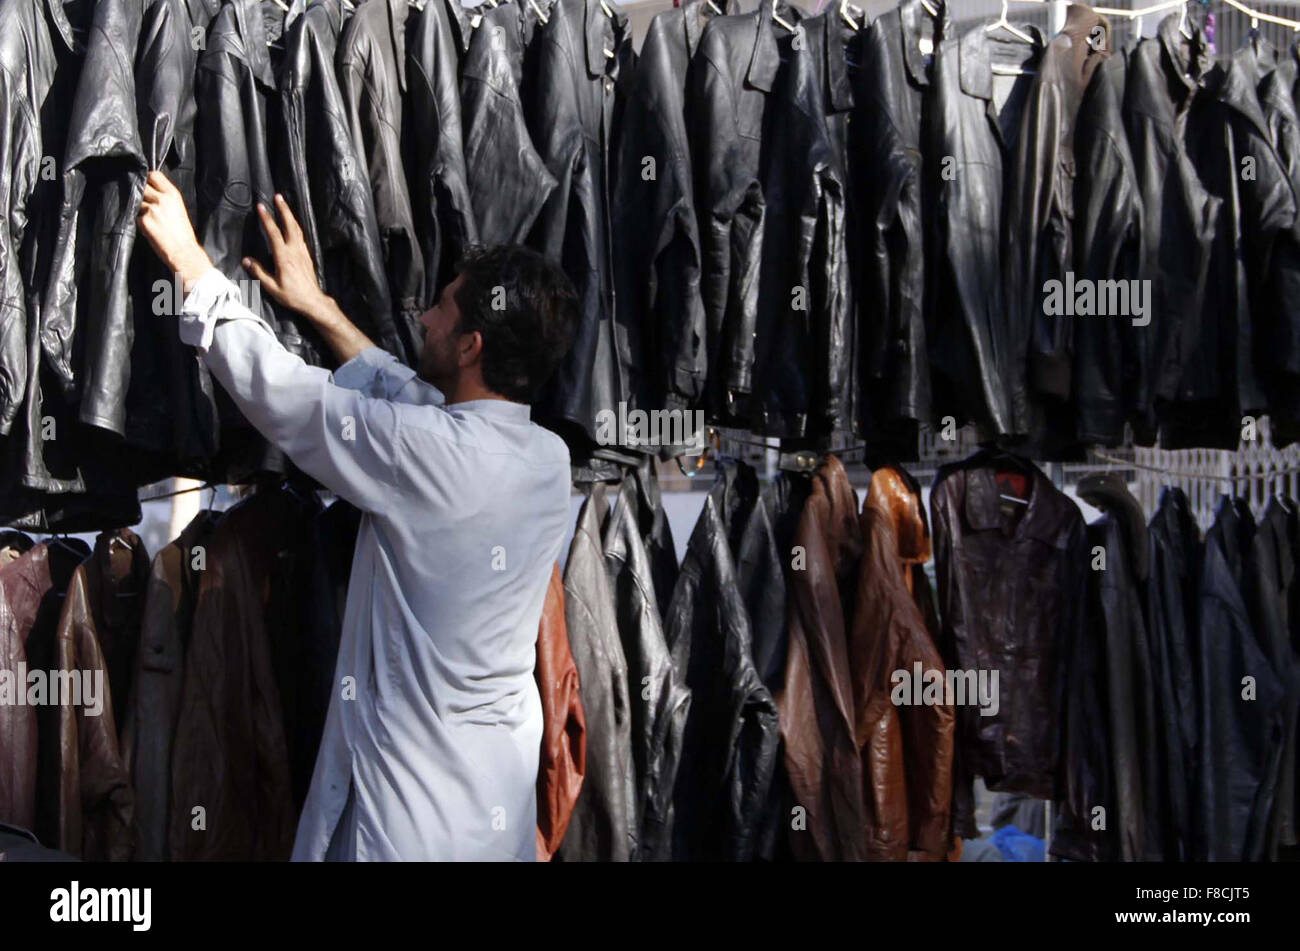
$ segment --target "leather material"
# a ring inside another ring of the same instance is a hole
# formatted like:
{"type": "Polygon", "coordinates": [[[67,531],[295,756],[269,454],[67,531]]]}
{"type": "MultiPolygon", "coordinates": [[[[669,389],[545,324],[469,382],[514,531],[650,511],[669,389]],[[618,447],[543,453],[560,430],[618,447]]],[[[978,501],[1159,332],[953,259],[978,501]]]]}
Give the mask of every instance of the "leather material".
{"type": "Polygon", "coordinates": [[[1260,861],[1267,855],[1271,813],[1276,789],[1276,778],[1284,748],[1282,732],[1285,719],[1286,691],[1271,662],[1268,632],[1255,628],[1249,605],[1254,598],[1248,588],[1253,574],[1265,567],[1256,563],[1255,545],[1256,527],[1246,503],[1224,497],[1218,506],[1214,523],[1206,535],[1199,590],[1198,626],[1193,655],[1197,658],[1200,724],[1197,769],[1197,802],[1193,828],[1203,837],[1194,857],[1202,861],[1260,861]],[[1243,677],[1254,677],[1254,699],[1248,704],[1242,704],[1243,677]]]}
{"type": "Polygon", "coordinates": [[[1199,757],[1200,733],[1199,703],[1193,655],[1201,557],[1201,537],[1184,492],[1176,487],[1163,489],[1157,509],[1149,524],[1150,572],[1146,603],[1148,633],[1153,653],[1152,667],[1157,679],[1161,733],[1159,769],[1164,857],[1170,861],[1190,861],[1194,857],[1199,833],[1193,811],[1196,798],[1195,771],[1199,757]]]}
{"type": "Polygon", "coordinates": [[[582,705],[578,672],[570,647],[567,631],[563,581],[557,563],[547,590],[538,634],[536,677],[543,713],[543,731],[537,783],[538,861],[549,861],[564,839],[575,804],[580,794],[586,771],[586,723],[582,705]]]}
{"type": "Polygon", "coordinates": [[[948,669],[998,672],[998,712],[985,716],[976,705],[959,706],[953,822],[958,836],[975,838],[971,781],[978,774],[992,791],[1023,792],[1042,799],[1052,796],[1058,767],[1062,651],[1079,641],[1089,562],[1083,521],[1077,507],[1038,469],[1020,457],[984,450],[961,462],[944,466],[937,475],[930,501],[942,631],[938,644],[948,669]],[[1005,501],[994,474],[1007,468],[1023,476],[1029,489],[1028,505],[1005,501]]]}
{"type": "Polygon", "coordinates": [[[626,661],[620,639],[616,607],[601,540],[609,514],[604,485],[596,484],[582,505],[564,571],[565,614],[570,644],[578,672],[587,733],[585,778],[564,839],[554,858],[563,861],[631,861],[637,853],[636,773],[632,751],[632,712],[626,661]]]}
{"type": "Polygon", "coordinates": [[[534,86],[525,114],[534,145],[557,185],[544,202],[528,242],[560,264],[573,282],[579,298],[579,315],[572,347],[534,405],[534,418],[563,436],[578,456],[596,442],[596,417],[604,409],[617,414],[618,402],[627,400],[627,381],[620,377],[615,338],[615,307],[610,216],[615,184],[615,147],[623,127],[627,98],[636,63],[628,17],[617,11],[612,19],[604,14],[598,0],[559,0],[550,8],[549,22],[538,30],[534,86]]]}
{"type": "MultiPolygon", "coordinates": [[[[358,160],[334,63],[345,13],[339,0],[313,2],[290,26],[284,38],[284,66],[280,74],[279,95],[288,152],[288,180],[283,189],[304,232],[322,288],[337,300],[342,311],[381,347],[400,358],[405,356],[396,326],[378,222],[365,168],[358,160]]],[[[313,364],[333,365],[332,358],[314,328],[300,324],[304,358],[313,364]]]]}
{"type": "Polygon", "coordinates": [[[465,249],[479,240],[470,194],[462,135],[461,101],[458,88],[461,53],[470,39],[469,12],[456,0],[425,3],[422,10],[412,13],[406,45],[408,89],[403,116],[406,126],[403,130],[404,166],[409,176],[415,227],[425,271],[423,299],[426,305],[435,302],[442,288],[455,277],[454,267],[465,249]]]}
{"type": "Polygon", "coordinates": [[[99,715],[88,715],[85,706],[62,705],[58,707],[60,760],[58,849],[86,860],[124,861],[132,858],[135,846],[134,793],[119,745],[116,725],[125,711],[147,584],[149,558],[139,537],[126,528],[98,536],[92,556],[78,566],[67,589],[56,633],[59,669],[102,678],[108,692],[99,715]]]}
{"type": "Polygon", "coordinates": [[[291,852],[296,821],[291,776],[297,693],[295,649],[300,636],[301,589],[294,583],[310,549],[310,527],[316,512],[286,491],[263,489],[223,514],[208,545],[184,661],[184,676],[172,755],[169,848],[172,860],[287,860],[291,852]],[[196,829],[194,808],[204,807],[205,827],[196,829]]]}
{"type": "Polygon", "coordinates": [[[361,3],[344,26],[339,40],[335,66],[355,156],[371,190],[402,350],[395,354],[409,365],[415,366],[424,340],[418,317],[428,304],[425,264],[417,232],[401,145],[405,99],[408,93],[406,38],[408,16],[416,13],[415,8],[397,0],[383,0],[376,4],[361,3]]]}
{"type": "MultiPolygon", "coordinates": [[[[696,217],[692,161],[686,123],[686,91],[688,67],[707,22],[715,15],[712,5],[701,0],[656,14],[649,27],[638,58],[636,83],[628,101],[625,130],[618,143],[618,177],[612,214],[619,356],[638,406],[694,407],[702,398],[706,371],[706,330],[700,287],[700,238],[696,217]],[[652,175],[647,170],[646,159],[653,159],[652,175]]],[[[724,13],[737,12],[737,4],[725,2],[717,5],[724,13]]]]}
{"type": "Polygon", "coordinates": [[[205,509],[199,511],[179,536],[156,554],[150,567],[131,695],[122,733],[122,752],[136,796],[137,860],[161,862],[170,858],[169,826],[172,782],[172,754],[180,712],[186,653],[191,639],[194,610],[203,573],[198,565],[206,566],[213,533],[221,514],[205,509]]]}
{"type": "Polygon", "coordinates": [[[688,544],[665,623],[674,669],[692,695],[674,797],[674,860],[749,861],[758,850],[779,748],[779,713],[770,691],[762,682],[754,664],[750,618],[738,582],[736,551],[749,514],[758,502],[757,478],[753,469],[741,463],[723,469],[707,497],[688,544]]]}
{"type": "Polygon", "coordinates": [[[855,189],[860,198],[859,228],[863,259],[861,293],[864,310],[860,319],[864,426],[879,439],[888,434],[914,454],[916,427],[931,418],[930,368],[926,333],[930,286],[928,279],[936,174],[926,169],[923,147],[925,124],[935,109],[934,84],[919,45],[923,35],[935,42],[950,30],[947,4],[934,3],[940,18],[931,21],[919,0],[907,0],[878,17],[865,32],[861,47],[861,66],[853,75],[854,113],[849,133],[854,157],[855,189]]]}
{"type": "Polygon", "coordinates": [[[640,861],[665,861],[671,857],[673,822],[673,792],[683,748],[683,734],[691,704],[691,693],[676,675],[664,630],[650,553],[642,534],[642,522],[653,521],[656,512],[641,499],[641,480],[631,473],[622,483],[615,507],[604,529],[604,556],[609,576],[628,679],[631,719],[632,758],[635,769],[637,844],[635,858],[640,861]]]}
{"type": "Polygon", "coordinates": [[[944,671],[943,663],[909,584],[909,569],[930,547],[919,495],[902,472],[888,466],[875,472],[860,516],[864,548],[849,635],[849,657],[854,699],[854,738],[862,761],[866,857],[870,860],[944,861],[949,849],[952,754],[955,730],[954,708],[946,704],[895,704],[895,671],[944,671]]]}
{"type": "Polygon", "coordinates": [[[505,5],[484,13],[481,25],[469,36],[460,76],[460,98],[464,158],[469,196],[479,240],[488,245],[524,243],[544,205],[557,183],[533,142],[526,120],[520,89],[525,56],[523,28],[516,7],[505,5]]]}

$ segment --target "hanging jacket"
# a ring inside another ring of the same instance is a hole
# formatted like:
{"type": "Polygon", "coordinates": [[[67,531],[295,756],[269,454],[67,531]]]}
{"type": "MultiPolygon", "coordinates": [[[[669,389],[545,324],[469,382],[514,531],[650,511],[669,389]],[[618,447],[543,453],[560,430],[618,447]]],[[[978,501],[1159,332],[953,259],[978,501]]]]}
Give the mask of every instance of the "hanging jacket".
{"type": "Polygon", "coordinates": [[[936,279],[933,333],[928,334],[936,414],[952,415],[960,422],[975,421],[989,437],[1021,433],[1028,408],[1024,401],[1023,378],[1028,335],[1023,300],[1007,277],[1022,265],[1008,239],[1007,224],[1013,219],[1026,241],[1037,242],[1045,206],[1028,209],[1033,215],[1023,220],[1003,216],[1004,197],[1013,187],[1032,189],[1044,186],[1052,152],[1040,147],[1033,119],[1037,76],[994,77],[992,63],[1031,69],[1041,66],[1047,42],[1035,27],[1026,28],[1035,41],[1031,46],[976,25],[959,35],[939,39],[934,57],[935,111],[934,133],[924,147],[943,159],[947,169],[939,179],[934,265],[936,279]],[[1010,89],[1005,106],[999,112],[994,94],[1010,89]]]}
{"type": "Polygon", "coordinates": [[[572,347],[534,405],[534,418],[558,432],[575,448],[586,448],[596,441],[596,417],[603,410],[617,413],[617,404],[627,399],[627,381],[621,378],[614,336],[615,306],[610,215],[615,183],[615,147],[624,127],[626,101],[636,62],[628,18],[616,10],[613,19],[605,15],[598,0],[559,0],[550,8],[549,21],[539,30],[535,84],[526,116],[533,143],[558,185],[545,200],[528,242],[560,265],[573,282],[579,298],[579,315],[572,347]]]}
{"type": "MultiPolygon", "coordinates": [[[[282,188],[301,226],[323,290],[337,300],[341,309],[377,344],[400,358],[403,354],[386,273],[379,226],[364,166],[357,160],[346,109],[334,66],[345,13],[339,0],[324,0],[312,3],[285,33],[285,67],[280,75],[279,97],[284,119],[290,181],[282,188]]],[[[315,328],[303,327],[304,359],[316,364],[330,364],[332,359],[315,328]]]]}
{"type": "MultiPolygon", "coordinates": [[[[782,473],[765,486],[744,527],[736,557],[737,582],[751,621],[753,660],[760,679],[770,693],[777,696],[783,683],[788,644],[787,623],[790,596],[785,574],[791,558],[793,536],[810,488],[809,480],[797,474],[782,473]]],[[[777,761],[760,831],[757,858],[768,861],[782,860],[787,856],[789,845],[787,838],[789,786],[783,749],[778,749],[777,761]]]]}
{"type": "Polygon", "coordinates": [[[202,508],[176,539],[156,554],[150,568],[131,693],[123,717],[121,751],[136,795],[137,861],[162,861],[170,858],[168,831],[170,818],[172,750],[180,709],[186,650],[192,630],[193,614],[202,572],[199,567],[206,569],[211,534],[220,518],[219,513],[202,508]]]}
{"type": "Polygon", "coordinates": [[[1194,858],[1201,861],[1256,861],[1264,859],[1278,768],[1282,754],[1285,690],[1272,665],[1264,635],[1252,625],[1245,589],[1250,573],[1257,570],[1252,553],[1256,528],[1246,503],[1222,497],[1212,527],[1206,534],[1199,597],[1199,622],[1194,652],[1199,664],[1197,677],[1200,719],[1200,741],[1197,768],[1197,809],[1193,828],[1202,838],[1194,858]],[[1253,678],[1253,693],[1248,701],[1245,694],[1247,677],[1253,678]]]}
{"type": "Polygon", "coordinates": [[[854,111],[850,134],[854,191],[860,198],[859,230],[863,233],[860,335],[863,425],[879,441],[887,436],[914,454],[918,423],[931,421],[930,375],[927,336],[927,263],[937,169],[926,170],[923,147],[924,123],[936,103],[929,65],[919,46],[924,36],[936,45],[950,30],[947,4],[934,3],[939,18],[931,19],[919,0],[907,0],[879,16],[865,32],[860,67],[854,74],[854,111]]]}
{"type": "Polygon", "coordinates": [[[1276,861],[1279,847],[1296,845],[1295,823],[1296,751],[1297,714],[1300,703],[1300,667],[1293,644],[1297,621],[1294,612],[1295,545],[1298,534],[1296,513],[1285,508],[1276,495],[1269,499],[1256,528],[1244,577],[1244,594],[1253,625],[1260,638],[1260,646],[1271,664],[1282,691],[1282,745],[1277,764],[1273,799],[1270,823],[1263,858],[1276,861]]]}
{"type": "Polygon", "coordinates": [[[52,381],[74,408],[77,421],[127,437],[128,442],[162,454],[168,466],[156,474],[193,473],[216,450],[216,408],[207,371],[158,313],[177,313],[179,302],[158,308],[158,281],[171,293],[172,276],[147,245],[134,252],[139,198],[148,169],[162,169],[177,186],[190,209],[195,206],[194,77],[197,56],[190,30],[207,26],[205,17],[195,24],[182,0],[153,0],[144,4],[113,1],[96,5],[83,70],[67,121],[68,139],[63,156],[63,203],[56,254],[44,292],[41,347],[52,381]]]}
{"type": "MultiPolygon", "coordinates": [[[[83,541],[70,539],[71,550],[58,544],[40,543],[0,570],[0,669],[8,671],[0,710],[0,821],[31,831],[43,842],[60,842],[65,791],[77,787],[76,774],[81,768],[75,750],[64,747],[60,706],[48,702],[49,674],[66,658],[60,655],[56,631],[65,595],[77,566],[90,551],[83,541]],[[19,678],[20,663],[29,671],[46,672],[46,695],[32,694],[33,686],[19,678]],[[17,704],[16,690],[24,690],[26,698],[40,703],[17,704]]],[[[117,788],[112,748],[105,744],[97,761],[85,763],[87,787],[110,793],[117,788]]],[[[121,814],[130,829],[129,802],[121,814]]],[[[99,800],[103,806],[111,806],[112,798],[99,800]]]]}
{"type": "Polygon", "coordinates": [[[89,713],[85,705],[59,705],[59,750],[65,764],[60,772],[58,848],[86,860],[129,860],[135,848],[134,794],[119,745],[117,727],[127,708],[127,695],[147,589],[149,558],[140,538],[126,528],[98,536],[92,555],[76,568],[64,598],[56,632],[59,670],[101,677],[106,694],[100,698],[104,706],[98,714],[89,713]],[[119,539],[120,548],[115,553],[112,539],[119,539]]]}
{"type": "Polygon", "coordinates": [[[408,93],[406,43],[406,23],[410,6],[401,0],[382,0],[376,4],[361,3],[344,26],[338,42],[335,67],[355,157],[371,189],[401,349],[394,353],[410,366],[416,365],[423,341],[419,315],[432,301],[426,299],[425,265],[417,233],[400,138],[404,124],[404,100],[408,93]]]}
{"type": "Polygon", "coordinates": [[[1167,861],[1190,861],[1194,857],[1197,828],[1195,772],[1201,742],[1194,648],[1198,613],[1201,548],[1200,533],[1182,489],[1165,488],[1149,527],[1150,550],[1147,604],[1147,625],[1152,655],[1151,666],[1157,680],[1161,760],[1155,774],[1159,782],[1164,837],[1163,854],[1167,861]]]}
{"type": "Polygon", "coordinates": [[[871,857],[869,838],[864,763],[857,740],[859,720],[854,691],[854,670],[850,657],[850,638],[864,548],[856,495],[838,458],[829,455],[813,478],[811,491],[800,514],[792,545],[788,623],[788,645],[783,686],[777,696],[785,763],[794,802],[806,810],[806,828],[789,832],[792,855],[800,861],[864,860],[871,857]]]}
{"type": "Polygon", "coordinates": [[[478,241],[463,147],[461,106],[458,86],[460,60],[470,40],[470,14],[458,0],[424,3],[423,9],[413,12],[406,47],[408,87],[402,128],[403,164],[409,175],[416,233],[425,270],[422,301],[427,305],[436,301],[443,287],[455,278],[454,267],[465,249],[478,241]]]}
{"type": "Polygon", "coordinates": [[[548,587],[538,630],[536,677],[543,713],[543,730],[537,783],[538,861],[549,861],[562,843],[583,784],[586,768],[586,723],[581,701],[578,671],[570,647],[566,625],[563,580],[556,564],[548,587]]]}
{"type": "Polygon", "coordinates": [[[1205,74],[1201,91],[1193,98],[1184,131],[1188,153],[1206,190],[1220,199],[1198,330],[1193,336],[1175,401],[1161,419],[1161,445],[1168,448],[1211,447],[1235,450],[1239,443],[1242,416],[1266,411],[1266,400],[1255,364],[1253,314],[1261,303],[1274,241],[1294,225],[1297,209],[1295,191],[1273,145],[1258,100],[1259,56],[1251,43],[1222,58],[1205,74]]]}
{"type": "Polygon", "coordinates": [[[628,679],[631,721],[632,758],[635,769],[637,856],[639,861],[665,861],[671,857],[673,791],[682,749],[682,739],[692,695],[675,674],[656,595],[653,567],[641,531],[642,503],[639,480],[629,474],[620,488],[618,501],[604,529],[604,557],[609,576],[628,679]]]}
{"type": "Polygon", "coordinates": [[[957,708],[959,773],[954,792],[954,826],[963,838],[975,837],[970,781],[980,775],[990,790],[1028,793],[1042,799],[1052,795],[1058,763],[1059,657],[1079,636],[1088,567],[1084,525],[1077,507],[1038,469],[1022,459],[984,450],[961,462],[940,468],[930,499],[942,631],[939,646],[948,669],[997,672],[999,701],[996,713],[986,716],[973,704],[957,708]],[[1006,468],[1024,477],[1028,490],[1028,505],[1004,501],[995,473],[1006,468]]]}
{"type": "Polygon", "coordinates": [[[741,464],[725,467],[707,497],[689,542],[664,626],[677,678],[690,690],[691,698],[674,795],[675,818],[673,853],[674,860],[748,861],[755,856],[775,767],[780,729],[776,704],[754,667],[750,618],[738,585],[735,553],[748,515],[758,500],[757,478],[752,468],[741,464]]]}
{"type": "Polygon", "coordinates": [[[585,777],[564,838],[555,857],[562,861],[631,861],[637,857],[636,775],[632,752],[632,715],[627,666],[620,640],[616,607],[601,540],[608,513],[604,484],[595,484],[582,506],[564,571],[565,615],[570,645],[578,674],[587,732],[585,777]]]}
{"type": "MultiPolygon", "coordinates": [[[[629,389],[644,408],[661,406],[681,409],[696,406],[702,397],[706,370],[706,335],[703,303],[700,293],[700,245],[686,119],[687,72],[706,24],[717,14],[706,0],[693,1],[656,14],[650,24],[638,58],[636,82],[627,105],[626,133],[618,140],[618,174],[612,214],[619,360],[630,380],[629,389]]],[[[736,3],[725,0],[716,7],[727,15],[739,11],[736,3]]]]}
{"type": "Polygon", "coordinates": [[[524,58],[523,37],[516,8],[509,4],[484,12],[481,26],[470,34],[460,76],[460,104],[463,129],[463,149],[469,199],[479,240],[488,245],[523,243],[557,182],[534,144],[527,124],[519,87],[524,58]]]}
{"type": "Polygon", "coordinates": [[[1086,841],[1091,834],[1101,841],[1096,854],[1075,854],[1053,846],[1054,853],[1082,860],[1160,861],[1163,857],[1158,779],[1160,767],[1153,657],[1144,620],[1143,590],[1147,579],[1148,540],[1141,506],[1113,472],[1087,476],[1079,482],[1079,497],[1106,513],[1086,530],[1091,556],[1086,606],[1087,620],[1080,640],[1095,643],[1066,646],[1065,658],[1092,655],[1090,664],[1066,659],[1062,679],[1096,676],[1094,683],[1085,687],[1067,686],[1061,769],[1068,791],[1083,790],[1098,794],[1094,800],[1066,797],[1061,820],[1086,841]],[[1109,785],[1088,791],[1088,778],[1070,775],[1081,769],[1109,777],[1109,785]],[[1093,832],[1093,809],[1100,804],[1107,812],[1104,832],[1093,832]],[[1092,734],[1104,716],[1105,738],[1098,749],[1092,734]],[[1098,756],[1109,758],[1109,769],[1096,762],[1098,756]],[[1102,709],[1088,706],[1091,700],[1100,703],[1102,709]]]}
{"type": "Polygon", "coordinates": [[[812,17],[802,24],[802,43],[789,33],[769,34],[770,46],[759,51],[759,62],[769,63],[773,90],[766,121],[781,132],[779,143],[769,149],[761,170],[766,209],[753,349],[750,429],[775,436],[822,437],[853,430],[852,407],[855,323],[847,257],[847,176],[828,115],[831,111],[825,64],[832,56],[842,64],[845,49],[829,25],[842,20],[812,17]]]}
{"type": "Polygon", "coordinates": [[[908,582],[908,570],[917,552],[930,550],[920,498],[903,474],[889,466],[874,474],[861,513],[863,549],[853,613],[848,621],[850,678],[853,691],[854,739],[861,757],[865,855],[869,860],[904,861],[943,861],[948,853],[955,711],[945,697],[935,704],[912,695],[909,703],[900,704],[896,695],[898,671],[912,679],[918,666],[923,676],[946,671],[908,582]]]}
{"type": "Polygon", "coordinates": [[[311,520],[316,513],[285,491],[263,489],[223,514],[209,542],[194,609],[190,641],[185,648],[183,682],[172,749],[169,845],[172,860],[287,860],[291,852],[296,821],[291,784],[291,750],[294,679],[291,666],[279,661],[298,633],[289,620],[300,607],[302,592],[285,583],[309,549],[311,520]],[[202,806],[204,823],[198,823],[194,809],[202,806]]]}
{"type": "Polygon", "coordinates": [[[46,155],[62,158],[63,140],[84,48],[75,35],[62,4],[53,0],[26,0],[0,8],[0,75],[0,99],[13,126],[0,151],[0,181],[4,215],[0,231],[0,293],[4,309],[0,316],[0,433],[8,434],[20,411],[29,380],[29,336],[38,333],[41,319],[40,299],[57,225],[59,190],[57,181],[42,164],[46,155]],[[45,258],[42,263],[36,254],[43,249],[45,258]]]}
{"type": "MultiPolygon", "coordinates": [[[[1074,266],[1076,277],[1093,281],[1129,281],[1141,279],[1144,225],[1139,176],[1129,144],[1122,111],[1127,56],[1110,54],[1095,70],[1080,105],[1075,136],[1075,153],[1078,172],[1075,185],[1074,266]]],[[[1141,401],[1143,342],[1151,327],[1134,327],[1131,320],[1120,318],[1076,319],[1073,324],[1074,357],[1072,381],[1078,439],[1113,447],[1123,442],[1125,422],[1132,420],[1141,401]]]]}

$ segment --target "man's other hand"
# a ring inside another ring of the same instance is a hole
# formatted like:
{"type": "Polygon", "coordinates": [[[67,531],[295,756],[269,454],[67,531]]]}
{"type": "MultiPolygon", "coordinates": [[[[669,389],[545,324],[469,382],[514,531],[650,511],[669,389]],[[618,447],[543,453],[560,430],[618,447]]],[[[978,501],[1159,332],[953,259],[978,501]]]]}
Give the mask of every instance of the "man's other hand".
{"type": "Polygon", "coordinates": [[[188,293],[195,282],[213,266],[211,260],[197,240],[180,192],[161,171],[154,170],[149,172],[144,188],[138,219],[139,227],[165,265],[181,279],[184,289],[188,293]]]}
{"type": "Polygon", "coordinates": [[[253,258],[243,258],[243,265],[279,303],[304,315],[316,322],[320,322],[335,311],[332,300],[325,295],[319,284],[309,249],[300,226],[282,195],[276,194],[275,201],[284,225],[282,230],[269,209],[259,202],[257,209],[262,227],[273,255],[275,271],[274,276],[253,258]]]}

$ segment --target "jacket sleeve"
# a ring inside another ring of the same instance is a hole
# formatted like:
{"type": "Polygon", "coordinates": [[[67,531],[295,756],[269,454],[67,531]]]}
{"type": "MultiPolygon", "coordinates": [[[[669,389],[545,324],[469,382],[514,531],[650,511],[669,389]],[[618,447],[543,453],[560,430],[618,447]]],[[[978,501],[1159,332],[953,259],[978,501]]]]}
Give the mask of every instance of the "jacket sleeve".
{"type": "Polygon", "coordinates": [[[239,301],[239,290],[214,269],[199,280],[184,301],[180,335],[185,342],[198,348],[212,372],[253,426],[321,484],[367,513],[389,512],[399,491],[400,407],[389,400],[370,398],[332,383],[329,371],[308,365],[282,347],[262,321],[239,301]]]}
{"type": "Polygon", "coordinates": [[[0,433],[8,433],[23,404],[28,380],[27,306],[21,250],[28,222],[26,208],[41,161],[40,133],[30,120],[30,109],[19,105],[27,100],[25,90],[18,88],[7,72],[0,70],[0,101],[6,104],[0,124],[0,204],[0,316],[0,433]]]}
{"type": "Polygon", "coordinates": [[[560,846],[582,786],[586,768],[586,726],[581,699],[578,673],[569,644],[565,616],[564,587],[556,564],[549,583],[538,634],[536,677],[543,708],[543,733],[537,782],[538,816],[538,859],[548,861],[560,846]]]}

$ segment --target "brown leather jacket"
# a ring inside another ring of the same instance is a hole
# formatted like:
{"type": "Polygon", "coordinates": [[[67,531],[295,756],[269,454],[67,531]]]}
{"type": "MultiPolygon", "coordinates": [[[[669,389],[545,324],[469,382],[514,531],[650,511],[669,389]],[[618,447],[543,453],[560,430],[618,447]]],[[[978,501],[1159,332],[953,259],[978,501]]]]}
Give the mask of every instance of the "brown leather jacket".
{"type": "Polygon", "coordinates": [[[160,861],[169,858],[168,829],[170,809],[172,748],[180,708],[185,651],[190,640],[192,620],[202,572],[197,570],[193,558],[195,547],[209,548],[211,533],[220,520],[220,513],[205,509],[196,514],[178,537],[158,552],[150,568],[132,690],[122,732],[122,752],[136,792],[137,860],[160,861]]]}
{"type": "MultiPolygon", "coordinates": [[[[89,859],[130,859],[132,848],[132,793],[118,751],[109,680],[95,630],[99,593],[115,589],[103,558],[79,566],[83,557],[62,547],[43,542],[0,570],[0,668],[11,672],[16,682],[19,661],[30,671],[78,671],[100,672],[104,692],[99,716],[90,716],[85,705],[51,703],[49,692],[41,706],[17,705],[7,696],[0,705],[0,820],[31,830],[45,843],[89,859]]],[[[27,683],[12,683],[13,688],[27,690],[27,683]]],[[[59,685],[47,681],[47,691],[57,690],[59,685]]],[[[72,539],[68,544],[84,548],[84,544],[72,539]]]]}
{"type": "Polygon", "coordinates": [[[535,675],[541,698],[543,714],[543,730],[537,784],[537,841],[539,861],[549,861],[562,841],[582,785],[586,767],[586,727],[580,695],[578,674],[568,641],[563,584],[558,564],[554,568],[548,588],[539,629],[535,675]]]}
{"type": "Polygon", "coordinates": [[[293,684],[292,673],[275,667],[298,634],[293,628],[298,590],[288,582],[294,565],[308,545],[313,511],[282,490],[263,490],[224,513],[208,544],[193,620],[172,757],[172,791],[169,830],[171,857],[175,860],[287,860],[291,852],[296,820],[290,785],[290,752],[282,692],[293,684]],[[195,829],[195,807],[203,807],[206,827],[195,829]]]}
{"type": "Polygon", "coordinates": [[[855,737],[858,720],[851,676],[848,631],[863,548],[856,496],[840,460],[830,455],[813,477],[812,488],[795,530],[790,590],[789,637],[785,681],[777,700],[786,766],[795,805],[806,809],[806,830],[793,829],[790,836],[792,854],[799,860],[866,860],[862,762],[855,737]]]}
{"type": "Polygon", "coordinates": [[[911,704],[894,704],[894,671],[904,671],[910,684],[916,663],[925,672],[945,669],[912,591],[910,567],[929,555],[929,539],[919,499],[906,477],[888,466],[875,472],[860,518],[865,549],[861,564],[849,648],[856,716],[855,740],[861,752],[864,781],[867,858],[874,860],[942,860],[947,853],[955,716],[950,704],[911,704]]]}

